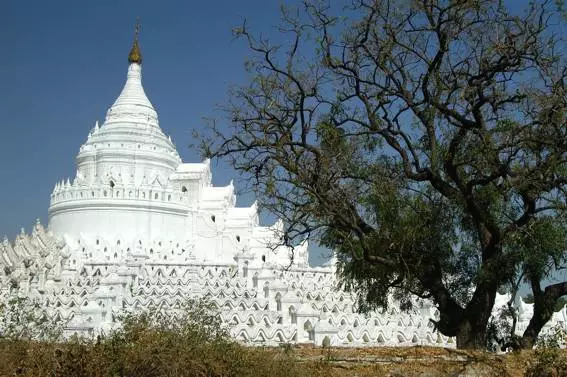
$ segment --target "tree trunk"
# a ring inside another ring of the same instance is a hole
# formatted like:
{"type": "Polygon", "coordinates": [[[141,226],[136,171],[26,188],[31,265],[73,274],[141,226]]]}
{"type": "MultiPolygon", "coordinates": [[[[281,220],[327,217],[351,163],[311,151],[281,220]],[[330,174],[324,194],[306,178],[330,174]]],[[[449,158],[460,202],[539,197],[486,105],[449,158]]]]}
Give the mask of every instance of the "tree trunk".
{"type": "Polygon", "coordinates": [[[532,349],[535,344],[540,331],[543,326],[539,323],[534,323],[539,321],[535,321],[533,316],[528,326],[524,332],[521,338],[520,343],[520,347],[523,349],[532,349]]]}
{"type": "Polygon", "coordinates": [[[522,336],[520,343],[521,347],[525,349],[533,348],[541,330],[554,314],[554,308],[557,301],[561,296],[567,293],[567,282],[556,283],[547,287],[542,291],[539,285],[539,280],[533,279],[532,284],[532,291],[534,295],[534,308],[533,315],[527,327],[522,336]]]}
{"type": "Polygon", "coordinates": [[[492,311],[496,294],[497,282],[486,280],[478,284],[469,304],[464,308],[459,305],[447,290],[442,281],[441,276],[441,270],[436,264],[432,269],[422,271],[421,281],[423,286],[428,287],[432,295],[440,313],[440,318],[435,323],[437,330],[445,336],[456,337],[458,349],[475,349],[482,350],[486,349],[486,333],[487,327],[492,311]]]}
{"type": "Polygon", "coordinates": [[[485,281],[477,285],[476,289],[471,300],[465,308],[464,315],[461,319],[458,327],[456,336],[457,340],[457,348],[462,349],[470,349],[485,350],[487,346],[487,328],[494,304],[497,284],[493,281],[485,281]]]}
{"type": "Polygon", "coordinates": [[[486,335],[486,328],[487,324],[482,325],[478,324],[474,325],[468,320],[463,320],[457,331],[456,340],[456,344],[458,349],[469,349],[482,350],[486,349],[487,344],[486,335]]]}

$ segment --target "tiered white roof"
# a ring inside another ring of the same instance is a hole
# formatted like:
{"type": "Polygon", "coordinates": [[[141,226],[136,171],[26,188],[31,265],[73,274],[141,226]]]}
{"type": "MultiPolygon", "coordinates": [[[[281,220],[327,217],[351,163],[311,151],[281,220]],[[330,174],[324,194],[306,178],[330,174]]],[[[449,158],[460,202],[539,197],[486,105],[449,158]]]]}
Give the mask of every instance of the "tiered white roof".
{"type": "Polygon", "coordinates": [[[131,176],[134,169],[134,182],[138,185],[149,182],[156,177],[148,177],[147,173],[151,172],[160,178],[162,184],[171,173],[181,164],[181,160],[170,138],[166,136],[160,128],[157,114],[146,94],[142,85],[141,75],[142,65],[136,62],[129,63],[126,82],[119,96],[107,112],[106,118],[102,128],[97,126],[89,133],[87,141],[83,144],[77,157],[78,173],[90,183],[95,181],[101,169],[107,173],[106,162],[118,162],[119,167],[128,166],[131,176]]]}

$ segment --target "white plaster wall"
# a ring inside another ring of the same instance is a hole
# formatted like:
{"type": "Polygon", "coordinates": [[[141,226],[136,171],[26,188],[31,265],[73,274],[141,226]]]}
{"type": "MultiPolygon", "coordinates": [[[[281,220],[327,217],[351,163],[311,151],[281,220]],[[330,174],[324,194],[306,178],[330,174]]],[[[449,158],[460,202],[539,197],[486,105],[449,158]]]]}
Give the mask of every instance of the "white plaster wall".
{"type": "Polygon", "coordinates": [[[183,240],[192,227],[191,218],[187,214],[187,210],[180,206],[164,208],[159,203],[155,205],[149,201],[121,201],[114,200],[111,207],[106,202],[89,203],[78,208],[66,208],[61,211],[56,207],[51,208],[49,220],[49,228],[55,235],[78,240],[81,236],[89,238],[101,235],[111,239],[121,238],[125,240],[132,240],[140,238],[144,240],[151,240],[155,238],[179,239],[183,240]]]}

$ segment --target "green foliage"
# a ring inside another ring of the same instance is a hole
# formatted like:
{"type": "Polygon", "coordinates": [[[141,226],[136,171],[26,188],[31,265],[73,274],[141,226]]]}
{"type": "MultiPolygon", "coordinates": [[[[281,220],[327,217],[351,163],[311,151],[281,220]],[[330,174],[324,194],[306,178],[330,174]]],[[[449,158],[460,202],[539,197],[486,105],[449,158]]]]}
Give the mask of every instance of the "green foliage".
{"type": "Polygon", "coordinates": [[[536,348],[551,349],[557,349],[565,347],[567,344],[567,331],[561,325],[557,325],[552,328],[545,334],[538,337],[536,344],[536,348]]]}
{"type": "Polygon", "coordinates": [[[556,303],[554,308],[554,312],[558,312],[564,308],[567,303],[567,296],[562,296],[564,297],[559,298],[556,303]]]}
{"type": "Polygon", "coordinates": [[[521,232],[511,234],[507,241],[507,248],[511,254],[516,254],[523,262],[530,275],[541,276],[539,277],[549,276],[552,271],[557,267],[562,265],[566,261],[567,257],[565,253],[564,246],[567,242],[567,230],[563,221],[556,216],[545,215],[535,219],[525,226],[521,232]]]}
{"type": "MultiPolygon", "coordinates": [[[[558,299],[555,305],[553,310],[554,312],[558,312],[564,308],[567,303],[567,296],[563,296],[558,299]]],[[[530,304],[534,303],[534,298],[532,293],[528,294],[523,298],[524,302],[530,304]]]]}
{"type": "MultiPolygon", "coordinates": [[[[452,251],[458,237],[450,230],[454,229],[455,213],[445,200],[434,195],[420,195],[394,188],[389,193],[382,187],[380,193],[370,193],[363,201],[368,213],[375,217],[375,221],[378,225],[378,230],[364,240],[366,247],[372,250],[378,255],[387,253],[398,262],[395,266],[368,263],[367,259],[372,257],[372,252],[365,258],[362,245],[352,236],[329,229],[322,237],[323,245],[338,251],[338,262],[339,274],[346,289],[353,290],[359,294],[359,308],[364,311],[388,307],[388,293],[393,290],[404,309],[412,309],[412,296],[406,295],[408,291],[421,295],[425,294],[424,288],[416,278],[422,271],[430,268],[430,258],[447,262],[445,268],[451,271],[462,285],[464,279],[471,280],[469,275],[458,276],[466,264],[466,260],[452,261],[452,251]]],[[[454,293],[460,295],[464,294],[455,286],[454,293]]]]}
{"type": "Polygon", "coordinates": [[[533,304],[534,302],[534,297],[532,293],[530,293],[526,295],[523,299],[524,302],[529,304],[533,304]]]}
{"type": "Polygon", "coordinates": [[[487,329],[487,345],[486,349],[491,352],[499,352],[506,341],[512,340],[510,338],[515,336],[511,336],[512,324],[512,310],[508,307],[501,307],[498,311],[490,320],[487,329]]]}
{"type": "Polygon", "coordinates": [[[14,297],[0,303],[0,339],[15,341],[28,340],[55,341],[59,339],[62,333],[62,321],[51,318],[38,302],[22,297],[14,297]]]}

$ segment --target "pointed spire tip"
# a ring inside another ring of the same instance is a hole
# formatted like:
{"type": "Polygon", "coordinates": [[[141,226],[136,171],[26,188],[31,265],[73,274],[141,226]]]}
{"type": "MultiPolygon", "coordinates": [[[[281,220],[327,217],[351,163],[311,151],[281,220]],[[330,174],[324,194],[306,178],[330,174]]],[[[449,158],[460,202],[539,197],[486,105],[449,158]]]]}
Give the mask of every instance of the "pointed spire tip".
{"type": "Polygon", "coordinates": [[[138,42],[139,34],[141,27],[140,21],[138,16],[135,28],[135,32],[133,44],[129,54],[128,59],[129,63],[134,63],[141,64],[142,62],[142,56],[138,42]]]}

